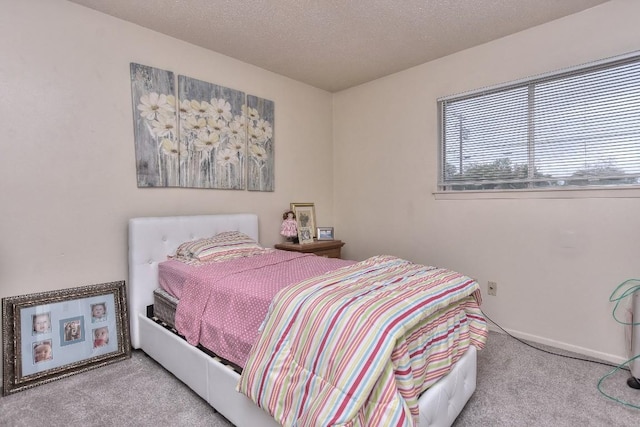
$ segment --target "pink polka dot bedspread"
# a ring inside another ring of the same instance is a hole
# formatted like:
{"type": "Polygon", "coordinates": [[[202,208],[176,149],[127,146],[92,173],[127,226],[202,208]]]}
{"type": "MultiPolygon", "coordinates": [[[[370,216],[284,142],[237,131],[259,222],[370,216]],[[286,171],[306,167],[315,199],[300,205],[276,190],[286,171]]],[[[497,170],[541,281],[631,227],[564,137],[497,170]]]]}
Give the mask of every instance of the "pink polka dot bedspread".
{"type": "Polygon", "coordinates": [[[159,264],[159,283],[162,288],[179,299],[176,311],[176,329],[193,345],[201,344],[223,358],[240,367],[244,366],[275,293],[287,286],[324,273],[354,264],[354,261],[320,257],[315,255],[277,250],[266,250],[263,254],[220,262],[191,265],[172,259],[159,264]]]}

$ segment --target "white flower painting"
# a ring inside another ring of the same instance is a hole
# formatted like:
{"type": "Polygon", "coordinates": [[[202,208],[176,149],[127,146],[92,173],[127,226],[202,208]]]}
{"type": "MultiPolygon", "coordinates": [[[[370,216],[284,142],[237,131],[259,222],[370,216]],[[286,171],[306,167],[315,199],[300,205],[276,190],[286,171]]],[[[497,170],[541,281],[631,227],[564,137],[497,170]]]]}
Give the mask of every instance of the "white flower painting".
{"type": "Polygon", "coordinates": [[[247,188],[253,191],[274,191],[274,147],[273,128],[274,102],[253,96],[247,96],[242,92],[184,76],[178,76],[178,99],[174,95],[174,76],[172,72],[132,63],[131,72],[138,187],[172,186],[239,190],[247,188]]]}
{"type": "Polygon", "coordinates": [[[257,191],[274,191],[274,162],[273,129],[274,102],[268,100],[248,95],[245,115],[247,116],[248,154],[248,190],[257,191]]]}
{"type": "Polygon", "coordinates": [[[242,114],[246,96],[243,92],[180,75],[178,79],[180,144],[186,146],[186,156],[183,160],[183,167],[180,178],[181,186],[188,187],[228,189],[244,189],[246,169],[246,117],[242,114]]]}
{"type": "Polygon", "coordinates": [[[180,146],[178,145],[175,100],[175,78],[172,72],[132,63],[131,67],[132,93],[137,179],[138,187],[171,187],[180,185],[179,178],[180,146]]]}

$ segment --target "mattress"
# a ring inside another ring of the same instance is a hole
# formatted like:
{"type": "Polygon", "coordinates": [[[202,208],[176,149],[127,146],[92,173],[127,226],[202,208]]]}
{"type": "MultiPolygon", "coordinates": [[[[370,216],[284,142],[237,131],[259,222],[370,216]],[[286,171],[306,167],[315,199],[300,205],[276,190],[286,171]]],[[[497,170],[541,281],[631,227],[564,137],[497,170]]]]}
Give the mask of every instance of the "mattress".
{"type": "Polygon", "coordinates": [[[169,293],[161,288],[157,288],[153,293],[154,303],[153,316],[159,321],[163,323],[171,329],[175,329],[175,316],[177,305],[179,300],[169,293]]]}

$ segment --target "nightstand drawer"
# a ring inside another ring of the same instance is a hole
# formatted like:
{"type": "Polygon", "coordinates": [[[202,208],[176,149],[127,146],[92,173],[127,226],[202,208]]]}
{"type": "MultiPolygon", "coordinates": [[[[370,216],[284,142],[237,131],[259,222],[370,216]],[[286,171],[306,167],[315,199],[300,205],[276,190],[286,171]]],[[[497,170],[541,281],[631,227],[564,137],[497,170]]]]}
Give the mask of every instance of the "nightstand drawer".
{"type": "Polygon", "coordinates": [[[319,256],[334,258],[341,258],[341,249],[345,243],[339,240],[331,240],[323,241],[325,240],[317,241],[317,240],[312,243],[304,244],[285,243],[277,244],[273,247],[277,249],[305,253],[312,253],[319,256]]]}
{"type": "Polygon", "coordinates": [[[331,249],[315,251],[314,254],[320,256],[331,258],[340,258],[341,254],[341,248],[334,248],[336,249],[331,249]]]}

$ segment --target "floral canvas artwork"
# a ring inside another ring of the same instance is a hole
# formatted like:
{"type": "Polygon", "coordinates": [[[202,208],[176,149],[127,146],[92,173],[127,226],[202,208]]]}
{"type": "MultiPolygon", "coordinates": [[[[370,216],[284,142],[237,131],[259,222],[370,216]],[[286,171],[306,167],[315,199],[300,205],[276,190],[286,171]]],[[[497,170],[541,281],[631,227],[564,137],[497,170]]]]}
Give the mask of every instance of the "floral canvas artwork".
{"type": "Polygon", "coordinates": [[[137,64],[131,63],[130,67],[134,123],[134,131],[137,177],[138,187],[168,187],[179,186],[179,155],[175,103],[175,78],[172,72],[137,64]]]}
{"type": "Polygon", "coordinates": [[[131,73],[137,177],[138,187],[183,187],[264,191],[274,191],[274,135],[273,131],[274,105],[272,101],[248,95],[243,92],[184,76],[178,76],[177,97],[174,72],[131,63],[131,73]]]}
{"type": "Polygon", "coordinates": [[[247,119],[248,149],[249,164],[248,165],[248,190],[257,191],[274,191],[274,137],[273,133],[274,117],[274,102],[248,94],[246,111],[247,119]]]}
{"type": "Polygon", "coordinates": [[[243,92],[180,75],[178,79],[180,145],[184,147],[181,186],[187,187],[227,189],[245,189],[246,130],[245,105],[245,96],[243,92]]]}

